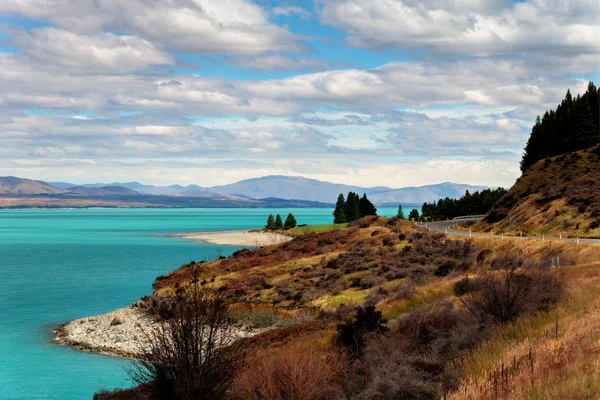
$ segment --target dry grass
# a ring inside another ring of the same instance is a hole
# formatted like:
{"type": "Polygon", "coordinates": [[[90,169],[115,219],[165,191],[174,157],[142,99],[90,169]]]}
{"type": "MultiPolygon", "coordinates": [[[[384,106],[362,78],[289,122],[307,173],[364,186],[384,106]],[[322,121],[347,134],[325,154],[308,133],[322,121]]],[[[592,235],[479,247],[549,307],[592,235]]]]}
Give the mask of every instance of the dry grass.
{"type": "Polygon", "coordinates": [[[463,371],[465,377],[459,389],[449,397],[456,400],[463,399],[569,399],[600,398],[600,295],[598,288],[600,276],[597,272],[583,277],[573,278],[570,282],[567,296],[554,310],[523,316],[513,323],[499,328],[495,331],[493,338],[455,363],[454,367],[463,371]]]}
{"type": "Polygon", "coordinates": [[[392,321],[397,318],[408,312],[436,301],[443,298],[451,296],[453,292],[453,285],[460,278],[454,278],[452,279],[444,279],[417,288],[415,296],[408,299],[388,300],[379,304],[378,307],[382,312],[384,318],[392,321]]]}

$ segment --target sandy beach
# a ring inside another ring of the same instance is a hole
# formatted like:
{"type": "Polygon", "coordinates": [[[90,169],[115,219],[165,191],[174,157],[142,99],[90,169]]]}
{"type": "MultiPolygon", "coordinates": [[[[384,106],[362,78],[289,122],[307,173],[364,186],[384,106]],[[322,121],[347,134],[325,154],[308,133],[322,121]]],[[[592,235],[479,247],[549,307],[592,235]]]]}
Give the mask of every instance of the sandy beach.
{"type": "Polygon", "coordinates": [[[266,246],[286,242],[292,239],[291,237],[281,234],[273,232],[230,231],[223,232],[207,232],[180,234],[174,235],[175,236],[191,240],[207,242],[212,244],[257,247],[266,246]]]}

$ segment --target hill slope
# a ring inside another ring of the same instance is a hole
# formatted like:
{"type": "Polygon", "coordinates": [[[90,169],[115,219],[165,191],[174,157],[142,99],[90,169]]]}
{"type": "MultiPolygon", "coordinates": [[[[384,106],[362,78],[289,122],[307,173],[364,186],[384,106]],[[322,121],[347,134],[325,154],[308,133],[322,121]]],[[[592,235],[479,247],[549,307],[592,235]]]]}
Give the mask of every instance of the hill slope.
{"type": "Polygon", "coordinates": [[[590,148],[539,161],[527,170],[504,197],[495,205],[493,210],[479,223],[474,228],[478,230],[494,230],[498,232],[515,233],[522,232],[529,235],[541,235],[581,237],[600,237],[600,144],[590,148]]]}
{"type": "Polygon", "coordinates": [[[13,195],[34,195],[57,194],[63,193],[66,191],[44,182],[14,177],[0,177],[0,194],[13,195]]]}
{"type": "Polygon", "coordinates": [[[227,185],[209,188],[210,190],[226,194],[247,196],[253,198],[267,198],[271,197],[326,202],[334,202],[340,192],[346,194],[351,191],[361,194],[366,193],[373,202],[378,205],[390,204],[395,206],[399,203],[419,205],[427,201],[436,201],[440,198],[450,197],[455,198],[461,197],[467,190],[471,191],[483,189],[487,187],[450,183],[445,183],[415,187],[409,187],[397,189],[386,187],[374,187],[370,188],[333,183],[300,177],[271,175],[264,177],[250,179],[227,185]]]}

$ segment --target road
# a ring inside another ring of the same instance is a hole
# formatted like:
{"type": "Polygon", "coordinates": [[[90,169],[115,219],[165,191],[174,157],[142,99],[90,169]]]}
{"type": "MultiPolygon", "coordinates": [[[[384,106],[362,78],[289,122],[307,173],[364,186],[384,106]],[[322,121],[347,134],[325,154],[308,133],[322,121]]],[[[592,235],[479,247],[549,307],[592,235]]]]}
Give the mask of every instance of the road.
{"type": "Polygon", "coordinates": [[[479,221],[482,216],[477,216],[475,217],[458,217],[457,219],[444,221],[431,222],[418,226],[418,228],[431,231],[444,233],[458,236],[473,237],[484,237],[500,239],[507,238],[515,238],[533,240],[559,241],[573,243],[577,244],[581,243],[600,244],[600,239],[589,239],[567,238],[532,237],[525,236],[521,237],[497,235],[497,234],[477,232],[473,232],[462,230],[453,229],[453,226],[466,223],[479,221]]]}

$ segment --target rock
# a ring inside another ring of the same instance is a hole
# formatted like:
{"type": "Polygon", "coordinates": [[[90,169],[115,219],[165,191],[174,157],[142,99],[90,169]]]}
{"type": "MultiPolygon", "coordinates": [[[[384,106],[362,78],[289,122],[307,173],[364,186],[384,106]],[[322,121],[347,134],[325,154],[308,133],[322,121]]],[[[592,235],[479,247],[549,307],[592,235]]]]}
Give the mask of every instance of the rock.
{"type": "Polygon", "coordinates": [[[124,323],[125,323],[125,319],[123,315],[118,315],[111,321],[110,326],[113,326],[120,325],[124,323]]]}

